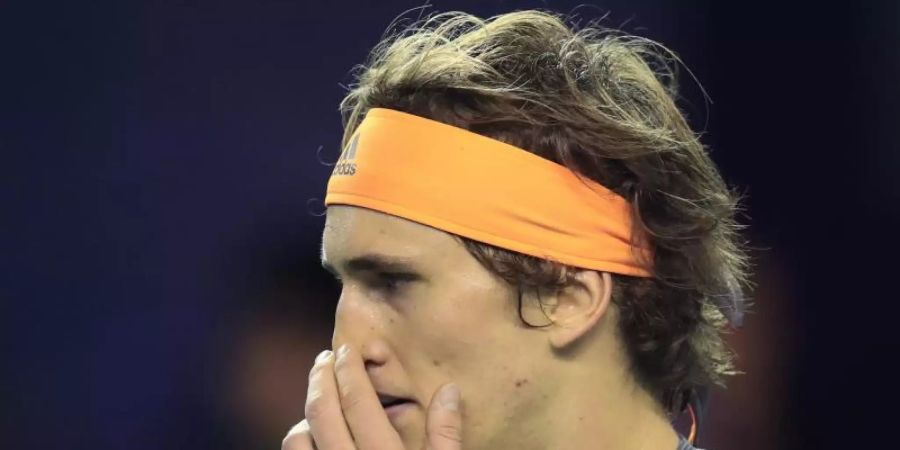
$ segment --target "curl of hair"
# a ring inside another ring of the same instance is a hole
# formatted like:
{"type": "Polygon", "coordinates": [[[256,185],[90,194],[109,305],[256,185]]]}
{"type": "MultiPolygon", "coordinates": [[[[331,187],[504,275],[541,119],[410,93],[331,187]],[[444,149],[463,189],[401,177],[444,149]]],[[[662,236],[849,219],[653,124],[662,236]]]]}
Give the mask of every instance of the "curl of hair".
{"type": "MultiPolygon", "coordinates": [[[[367,63],[355,69],[355,80],[341,104],[345,127],[344,146],[370,107],[390,108],[437,120],[523,148],[600,183],[628,199],[633,207],[635,232],[653,252],[651,279],[614,275],[613,301],[619,311],[619,331],[636,379],[669,411],[675,411],[682,392],[723,382],[726,376],[735,374],[732,355],[722,340],[729,317],[740,317],[746,305],[743,292],[750,288],[748,260],[736,218],[739,197],[728,189],[706,151],[676,105],[678,57],[658,43],[593,24],[583,28],[568,25],[563,17],[542,11],[520,11],[485,20],[459,12],[434,15],[390,34],[374,48],[367,63]]],[[[561,287],[580,269],[459,238],[484,267],[521,289],[561,287]]]]}

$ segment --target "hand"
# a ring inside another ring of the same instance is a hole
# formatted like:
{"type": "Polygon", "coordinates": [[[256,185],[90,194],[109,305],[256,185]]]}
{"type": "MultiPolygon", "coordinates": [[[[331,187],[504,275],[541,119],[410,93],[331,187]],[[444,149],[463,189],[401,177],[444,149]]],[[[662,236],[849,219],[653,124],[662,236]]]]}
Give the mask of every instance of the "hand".
{"type": "MultiPolygon", "coordinates": [[[[306,418],[292,428],[282,443],[282,450],[406,450],[397,431],[392,427],[365,370],[364,362],[358,354],[345,345],[340,348],[336,358],[329,350],[320,354],[310,373],[309,386],[305,410],[306,418]]],[[[432,399],[426,414],[426,450],[461,450],[461,421],[459,391],[452,383],[440,388],[432,399]]]]}

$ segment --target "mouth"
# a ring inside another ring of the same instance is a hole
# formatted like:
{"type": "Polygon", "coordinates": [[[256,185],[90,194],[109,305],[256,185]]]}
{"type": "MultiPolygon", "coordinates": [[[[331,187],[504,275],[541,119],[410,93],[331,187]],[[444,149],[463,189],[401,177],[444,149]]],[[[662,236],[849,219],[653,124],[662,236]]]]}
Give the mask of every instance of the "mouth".
{"type": "Polygon", "coordinates": [[[415,406],[415,402],[410,399],[383,394],[379,393],[378,396],[379,401],[387,414],[390,418],[394,418],[415,406]]]}
{"type": "Polygon", "coordinates": [[[413,402],[409,399],[379,393],[378,396],[379,401],[384,408],[395,406],[404,403],[409,403],[413,402]]]}

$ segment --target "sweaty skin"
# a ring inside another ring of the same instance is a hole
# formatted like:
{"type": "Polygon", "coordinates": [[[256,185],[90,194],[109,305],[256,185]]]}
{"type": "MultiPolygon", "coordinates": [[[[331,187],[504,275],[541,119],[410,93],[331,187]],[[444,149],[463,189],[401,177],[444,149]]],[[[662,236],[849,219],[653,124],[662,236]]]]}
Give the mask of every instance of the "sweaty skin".
{"type": "MultiPolygon", "coordinates": [[[[342,280],[343,288],[337,304],[332,348],[337,349],[346,344],[358,357],[373,392],[411,400],[412,405],[388,417],[383,411],[370,411],[395,429],[404,449],[425,449],[428,409],[438,389],[452,381],[462,393],[462,448],[469,450],[578,448],[656,449],[677,448],[677,435],[654,400],[633,382],[616,336],[614,307],[610,306],[611,279],[607,273],[580,271],[577,285],[553,295],[542,296],[546,307],[543,313],[532,295],[526,293],[522,312],[528,323],[553,323],[551,327],[527,327],[519,318],[515,289],[483,267],[452,234],[370,209],[332,204],[328,209],[322,248],[322,262],[342,280]]],[[[311,377],[321,376],[322,364],[317,364],[311,377]]]]}

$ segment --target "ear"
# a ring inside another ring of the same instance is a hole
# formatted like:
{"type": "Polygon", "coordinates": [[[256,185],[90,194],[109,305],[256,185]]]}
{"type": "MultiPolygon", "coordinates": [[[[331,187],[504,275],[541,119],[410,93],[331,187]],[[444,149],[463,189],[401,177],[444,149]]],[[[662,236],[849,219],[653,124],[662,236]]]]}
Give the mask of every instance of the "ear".
{"type": "Polygon", "coordinates": [[[559,349],[570,345],[589,332],[606,316],[611,301],[612,287],[612,279],[609,273],[590,270],[583,270],[576,273],[572,282],[559,290],[546,313],[553,323],[552,329],[548,331],[552,347],[559,349]]]}

